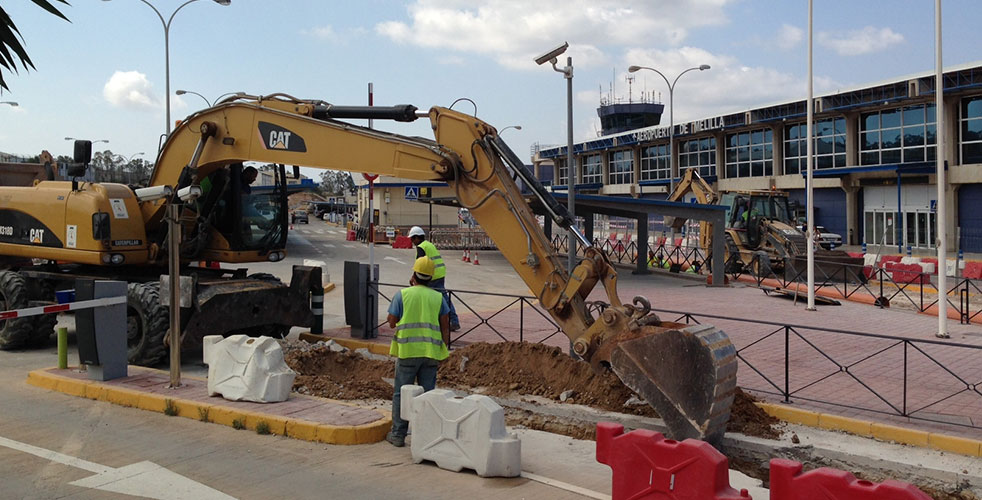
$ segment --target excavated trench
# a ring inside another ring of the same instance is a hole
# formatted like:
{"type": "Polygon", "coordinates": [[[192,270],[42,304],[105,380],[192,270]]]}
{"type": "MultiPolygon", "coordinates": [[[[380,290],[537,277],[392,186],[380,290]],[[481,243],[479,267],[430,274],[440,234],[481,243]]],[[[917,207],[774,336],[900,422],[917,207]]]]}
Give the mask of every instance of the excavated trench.
{"type": "MultiPolygon", "coordinates": [[[[437,386],[469,393],[479,393],[497,398],[504,408],[507,425],[524,427],[589,440],[595,439],[595,423],[598,418],[620,420],[629,428],[649,417],[657,417],[655,411],[621,383],[614,373],[595,374],[587,363],[571,359],[561,349],[540,344],[502,342],[493,344],[477,343],[451,352],[450,357],[441,364],[438,374],[437,386]],[[583,405],[597,411],[590,413],[581,412],[583,405]],[[623,415],[611,417],[610,412],[623,415]]],[[[333,350],[322,343],[310,344],[301,341],[284,343],[285,358],[288,365],[299,374],[294,383],[294,390],[301,393],[341,400],[391,400],[394,361],[387,357],[333,350]]],[[[804,462],[807,469],[829,466],[847,470],[861,477],[876,481],[896,476],[887,464],[864,471],[856,468],[853,462],[831,460],[819,453],[779,447],[751,450],[727,446],[724,450],[733,468],[767,482],[767,459],[782,456],[804,462]]],[[[785,425],[754,405],[754,398],[738,390],[726,431],[756,438],[780,439],[785,425]]],[[[933,498],[939,500],[978,500],[967,484],[952,485],[947,481],[918,480],[914,477],[906,477],[933,498]]]]}

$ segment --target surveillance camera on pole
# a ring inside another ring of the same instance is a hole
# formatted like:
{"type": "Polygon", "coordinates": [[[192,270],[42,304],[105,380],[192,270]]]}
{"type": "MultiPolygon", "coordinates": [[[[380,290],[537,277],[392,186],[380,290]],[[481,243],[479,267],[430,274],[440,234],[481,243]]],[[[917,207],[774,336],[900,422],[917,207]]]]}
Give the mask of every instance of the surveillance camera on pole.
{"type": "Polygon", "coordinates": [[[537,64],[542,65],[549,61],[554,65],[558,62],[558,56],[562,54],[567,50],[568,46],[568,42],[564,42],[563,44],[548,52],[534,59],[537,64]]]}

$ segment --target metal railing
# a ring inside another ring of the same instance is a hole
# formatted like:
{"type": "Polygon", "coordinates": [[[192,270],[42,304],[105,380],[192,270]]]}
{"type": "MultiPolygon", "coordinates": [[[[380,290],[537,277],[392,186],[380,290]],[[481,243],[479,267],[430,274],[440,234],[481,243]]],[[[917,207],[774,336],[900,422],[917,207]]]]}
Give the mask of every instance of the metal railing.
{"type": "MultiPolygon", "coordinates": [[[[469,335],[473,337],[482,331],[492,333],[502,341],[515,341],[514,334],[506,335],[501,332],[509,322],[514,329],[513,319],[507,317],[506,311],[518,309],[517,331],[519,343],[528,340],[530,335],[539,338],[534,343],[544,343],[558,334],[563,335],[559,325],[553,321],[551,317],[535,304],[538,298],[528,295],[516,295],[482,291],[458,290],[446,289],[458,312],[470,312],[477,321],[477,324],[469,325],[451,335],[451,345],[469,335]],[[465,300],[465,296],[492,297],[502,298],[507,303],[494,309],[490,312],[479,310],[465,300]]],[[[388,283],[370,282],[369,286],[376,291],[386,302],[391,303],[392,298],[381,291],[383,287],[395,288],[397,293],[406,285],[388,283]]],[[[388,324],[382,320],[376,328],[388,324]]]]}
{"type": "MultiPolygon", "coordinates": [[[[873,304],[880,307],[905,306],[920,312],[926,312],[939,305],[935,274],[902,269],[892,269],[881,267],[863,267],[837,262],[824,262],[817,259],[815,269],[815,290],[830,290],[832,298],[851,299],[859,295],[869,295],[873,304]]],[[[961,277],[953,279],[945,294],[945,299],[950,309],[956,311],[962,324],[969,324],[982,313],[982,291],[979,280],[961,277]]],[[[780,274],[765,266],[759,265],[760,256],[754,256],[749,266],[739,266],[734,257],[727,263],[728,276],[733,280],[748,275],[757,286],[762,286],[765,279],[777,280],[782,287],[794,286],[806,281],[806,269],[794,269],[780,274]],[[765,272],[758,271],[766,268],[765,272]]]]}
{"type": "Polygon", "coordinates": [[[982,410],[982,371],[975,362],[982,353],[982,346],[902,337],[860,332],[669,310],[652,309],[656,312],[679,315],[675,321],[690,324],[711,320],[716,327],[728,324],[734,328],[726,328],[737,350],[737,358],[752,372],[749,376],[741,369],[740,388],[777,396],[786,404],[797,400],[978,429],[982,423],[967,417],[982,410]],[[965,409],[966,415],[952,415],[943,405],[950,401],[965,409]],[[782,361],[778,365],[773,363],[776,355],[782,361]],[[940,361],[943,356],[957,363],[940,361]],[[951,416],[965,417],[962,421],[951,416]]]}

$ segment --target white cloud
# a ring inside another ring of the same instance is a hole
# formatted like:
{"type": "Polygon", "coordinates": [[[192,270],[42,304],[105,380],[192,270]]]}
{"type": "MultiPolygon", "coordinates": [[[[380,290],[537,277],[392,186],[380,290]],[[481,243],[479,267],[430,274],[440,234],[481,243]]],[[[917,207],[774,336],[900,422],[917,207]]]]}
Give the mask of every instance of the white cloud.
{"type": "Polygon", "coordinates": [[[324,26],[301,30],[301,34],[314,37],[320,39],[335,42],[333,41],[338,41],[338,36],[331,25],[324,26]]]}
{"type": "Polygon", "coordinates": [[[792,25],[787,24],[783,24],[779,30],[775,42],[777,47],[783,50],[789,50],[797,46],[802,41],[804,32],[802,29],[792,25]]]}
{"type": "Polygon", "coordinates": [[[867,26],[859,30],[853,30],[846,32],[818,32],[817,40],[820,45],[830,48],[840,55],[844,56],[863,55],[884,50],[892,46],[902,43],[905,39],[903,35],[895,32],[889,28],[876,28],[872,26],[867,26]]]}
{"type": "Polygon", "coordinates": [[[104,98],[113,106],[139,110],[155,110],[161,107],[160,99],[153,93],[153,87],[144,74],[137,71],[116,71],[104,86],[103,93],[104,98]]]}
{"type": "Polygon", "coordinates": [[[410,22],[389,21],[376,24],[376,32],[396,42],[490,56],[506,67],[533,70],[532,58],[562,41],[562,34],[576,34],[570,39],[570,54],[578,67],[601,65],[607,62],[603,47],[635,44],[642,40],[651,45],[677,45],[683,42],[693,28],[723,24],[726,20],[722,7],[731,0],[692,0],[685,2],[670,0],[636,2],[629,6],[618,0],[541,0],[532,4],[523,0],[489,0],[477,8],[471,0],[417,0],[409,8],[410,22]]]}
{"type": "MultiPolygon", "coordinates": [[[[782,101],[804,99],[806,92],[806,79],[773,68],[745,66],[734,57],[714,54],[700,48],[682,47],[676,50],[655,50],[633,49],[627,51],[622,68],[632,64],[656,68],[672,81],[682,71],[705,64],[712,66],[709,70],[687,72],[677,83],[674,99],[676,107],[675,122],[704,118],[782,101]]],[[[667,106],[669,98],[668,89],[663,79],[653,72],[642,70],[635,74],[634,89],[659,92],[667,106]]],[[[817,93],[832,89],[837,85],[825,79],[816,78],[815,87],[817,93]]],[[[663,120],[667,125],[667,109],[663,120]]]]}

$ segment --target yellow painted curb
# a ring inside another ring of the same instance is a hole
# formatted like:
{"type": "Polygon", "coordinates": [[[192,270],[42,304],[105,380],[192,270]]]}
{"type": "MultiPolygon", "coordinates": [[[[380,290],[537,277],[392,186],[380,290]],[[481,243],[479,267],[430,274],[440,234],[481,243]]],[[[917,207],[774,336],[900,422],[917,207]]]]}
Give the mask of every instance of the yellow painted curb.
{"type": "Polygon", "coordinates": [[[861,436],[868,437],[872,436],[872,422],[834,415],[826,414],[819,414],[818,427],[825,429],[842,431],[861,436]]]}
{"type": "Polygon", "coordinates": [[[883,440],[892,441],[905,444],[909,444],[921,447],[928,447],[928,432],[909,429],[892,425],[877,423],[873,423],[871,428],[873,437],[883,440]]]}
{"type": "Polygon", "coordinates": [[[929,446],[936,449],[946,451],[972,456],[982,456],[982,444],[978,441],[970,439],[933,433],[928,435],[929,446]]]}
{"type": "MultiPolygon", "coordinates": [[[[323,424],[277,415],[271,415],[215,404],[179,398],[169,398],[161,394],[143,392],[93,381],[65,377],[43,370],[36,370],[28,373],[27,381],[30,385],[67,394],[160,413],[164,413],[169,403],[176,412],[176,416],[233,427],[237,420],[244,428],[255,431],[260,422],[266,422],[271,434],[280,435],[302,440],[340,445],[372,444],[382,441],[391,426],[391,415],[381,410],[376,410],[383,418],[367,424],[356,426],[347,426],[323,424]]],[[[354,407],[359,405],[341,401],[329,400],[333,403],[354,407]]]]}
{"type": "Polygon", "coordinates": [[[757,406],[773,417],[788,422],[814,427],[845,432],[864,437],[871,437],[881,440],[951,452],[971,456],[982,456],[982,441],[911,429],[885,424],[799,409],[778,404],[755,402],[757,406]]]}
{"type": "Polygon", "coordinates": [[[304,332],[299,335],[300,340],[302,340],[313,343],[320,341],[326,342],[332,340],[345,347],[352,350],[362,348],[366,348],[374,354],[389,355],[390,346],[386,344],[382,344],[375,342],[371,342],[354,339],[333,337],[319,334],[315,334],[308,332],[304,332]]]}

